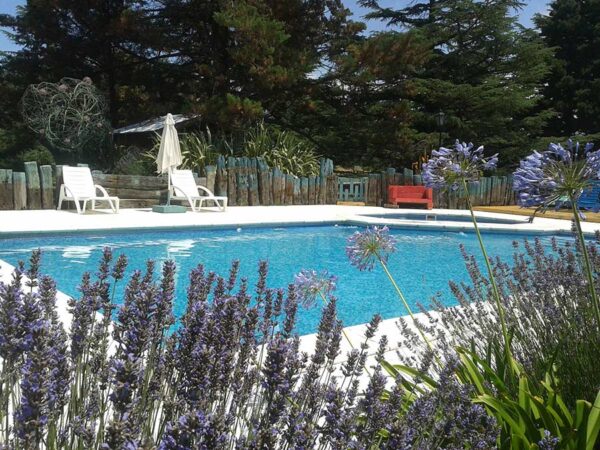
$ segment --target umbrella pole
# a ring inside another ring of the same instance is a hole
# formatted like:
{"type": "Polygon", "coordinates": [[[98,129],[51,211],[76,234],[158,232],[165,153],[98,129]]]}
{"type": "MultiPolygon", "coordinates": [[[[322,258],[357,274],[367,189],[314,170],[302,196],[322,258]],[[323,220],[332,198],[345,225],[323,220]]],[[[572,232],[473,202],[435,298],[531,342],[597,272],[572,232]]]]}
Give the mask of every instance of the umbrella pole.
{"type": "Polygon", "coordinates": [[[170,206],[171,188],[171,167],[169,167],[168,170],[168,185],[167,202],[167,206],[170,206]]]}

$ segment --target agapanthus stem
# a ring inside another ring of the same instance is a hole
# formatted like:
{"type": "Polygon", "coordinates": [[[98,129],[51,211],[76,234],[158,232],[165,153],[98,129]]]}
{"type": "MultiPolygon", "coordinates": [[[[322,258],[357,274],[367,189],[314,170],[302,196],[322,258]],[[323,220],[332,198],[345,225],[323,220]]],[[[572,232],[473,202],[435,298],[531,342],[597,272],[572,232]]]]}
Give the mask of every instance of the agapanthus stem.
{"type": "Polygon", "coordinates": [[[573,196],[570,196],[570,200],[572,205],[573,211],[574,219],[583,257],[586,274],[588,281],[588,287],[590,295],[591,296],[597,325],[600,330],[600,308],[598,296],[595,287],[594,275],[586,245],[581,223],[579,212],[576,201],[573,196]]]}
{"type": "Polygon", "coordinates": [[[473,209],[470,197],[466,180],[463,177],[462,182],[466,198],[467,206],[470,212],[476,236],[484,259],[492,289],[493,296],[497,307],[499,319],[500,320],[505,346],[506,355],[509,358],[507,362],[512,360],[510,349],[510,342],[503,308],[500,294],[486,249],[478,225],[473,209]]]}
{"type": "Polygon", "coordinates": [[[395,281],[392,275],[388,269],[386,263],[382,258],[377,255],[380,263],[383,269],[395,290],[398,296],[402,302],[412,320],[415,327],[429,348],[433,352],[434,350],[432,344],[421,329],[402,291],[395,281]]]}

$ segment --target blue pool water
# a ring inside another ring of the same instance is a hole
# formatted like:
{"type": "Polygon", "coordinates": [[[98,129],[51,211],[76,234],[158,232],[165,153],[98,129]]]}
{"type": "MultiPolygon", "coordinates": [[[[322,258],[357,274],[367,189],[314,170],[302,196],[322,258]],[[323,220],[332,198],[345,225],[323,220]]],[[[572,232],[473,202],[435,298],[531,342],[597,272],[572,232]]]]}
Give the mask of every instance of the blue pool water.
{"type": "MultiPolygon", "coordinates": [[[[353,226],[317,226],[284,228],[252,228],[237,230],[206,230],[164,231],[69,235],[51,235],[0,240],[0,258],[14,265],[20,260],[26,260],[33,249],[42,248],[42,272],[53,276],[61,291],[76,297],[78,284],[84,271],[95,273],[104,246],[111,247],[116,254],[124,253],[129,259],[128,275],[135,269],[143,269],[146,259],[161,261],[172,258],[178,266],[176,314],[181,314],[185,307],[185,295],[190,270],[201,262],[209,269],[226,276],[232,259],[241,259],[240,273],[252,282],[256,279],[256,270],[259,260],[268,259],[270,268],[268,282],[269,287],[285,287],[301,269],[327,269],[338,278],[339,315],[346,326],[367,322],[376,312],[387,318],[406,314],[381,270],[370,272],[360,272],[350,265],[345,254],[346,238],[361,228],[353,226]]],[[[474,235],[457,232],[407,230],[398,229],[390,231],[398,241],[398,251],[390,257],[390,268],[412,304],[429,302],[430,298],[437,295],[448,305],[456,303],[448,289],[448,280],[466,281],[468,277],[459,249],[459,244],[464,244],[468,252],[478,255],[479,251],[474,235]]],[[[513,252],[512,242],[523,238],[517,235],[488,233],[484,235],[489,254],[510,260],[513,252]]],[[[300,311],[298,333],[303,334],[315,331],[319,316],[320,308],[300,311]]],[[[550,236],[542,236],[542,240],[549,244],[550,236]]],[[[571,238],[559,237],[562,241],[571,238]]]]}

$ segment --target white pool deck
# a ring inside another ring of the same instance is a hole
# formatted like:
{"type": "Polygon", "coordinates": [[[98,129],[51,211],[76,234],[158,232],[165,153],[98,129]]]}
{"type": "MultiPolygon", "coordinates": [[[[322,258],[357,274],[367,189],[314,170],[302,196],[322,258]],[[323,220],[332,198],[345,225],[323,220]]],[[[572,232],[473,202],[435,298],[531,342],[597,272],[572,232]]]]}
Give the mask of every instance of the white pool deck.
{"type": "MultiPolygon", "coordinates": [[[[352,224],[365,227],[370,224],[387,225],[397,228],[414,229],[443,229],[449,231],[472,231],[473,227],[470,222],[456,222],[437,220],[405,220],[365,217],[365,215],[424,214],[469,215],[468,211],[438,209],[430,211],[406,209],[387,209],[376,207],[344,206],[339,205],[314,205],[308,206],[277,206],[231,207],[225,212],[206,211],[195,213],[189,211],[184,214],[159,214],[147,209],[123,209],[117,214],[101,211],[79,215],[72,211],[39,210],[9,211],[0,211],[0,250],[3,240],[29,236],[40,233],[71,233],[91,231],[120,231],[146,229],[174,230],[178,229],[229,228],[332,224],[352,224]]],[[[571,234],[571,221],[537,217],[532,224],[526,222],[526,217],[502,214],[478,212],[477,216],[483,218],[514,219],[516,223],[507,224],[497,223],[479,223],[484,236],[486,232],[505,232],[524,235],[547,234],[571,234]]],[[[384,333],[390,341],[386,357],[392,362],[397,360],[396,351],[402,351],[396,318],[383,321],[376,336],[371,343],[370,355],[376,351],[378,338],[384,333]]],[[[346,328],[346,333],[355,346],[363,342],[364,324],[346,328]]],[[[70,323],[70,318],[66,308],[68,296],[59,292],[58,301],[59,313],[67,327],[70,323]]],[[[13,267],[0,259],[0,281],[9,282],[13,267]]],[[[315,335],[302,336],[302,349],[308,351],[313,348],[315,335]]],[[[584,232],[590,235],[600,229],[600,223],[583,223],[584,232]]],[[[341,360],[351,346],[343,339],[341,360]]]]}
{"type": "MultiPolygon", "coordinates": [[[[414,209],[386,209],[378,207],[370,207],[331,205],[317,205],[299,206],[274,206],[230,207],[226,212],[204,211],[196,213],[189,211],[183,214],[163,214],[155,213],[148,209],[123,209],[117,215],[105,210],[79,215],[72,211],[38,210],[8,211],[0,211],[0,239],[7,237],[18,237],[34,233],[73,232],[118,230],[198,228],[266,226],[348,223],[360,225],[381,224],[404,228],[442,229],[456,231],[465,231],[472,230],[472,224],[468,222],[456,222],[437,220],[402,220],[365,217],[365,215],[424,214],[436,214],[469,216],[469,211],[436,209],[430,211],[414,209]]],[[[482,218],[513,219],[518,223],[511,224],[493,223],[480,223],[480,229],[501,232],[510,232],[527,234],[544,233],[569,233],[571,225],[569,221],[536,217],[533,224],[529,224],[526,217],[484,212],[477,212],[477,216],[482,218]]],[[[590,234],[600,229],[600,223],[583,223],[584,231],[590,234]]]]}

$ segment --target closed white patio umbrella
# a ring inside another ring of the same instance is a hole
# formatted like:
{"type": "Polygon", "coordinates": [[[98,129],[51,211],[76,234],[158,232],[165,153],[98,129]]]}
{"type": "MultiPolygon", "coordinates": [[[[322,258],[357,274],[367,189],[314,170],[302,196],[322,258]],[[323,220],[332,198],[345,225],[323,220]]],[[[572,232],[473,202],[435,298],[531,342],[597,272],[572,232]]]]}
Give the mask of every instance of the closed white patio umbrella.
{"type": "Polygon", "coordinates": [[[152,211],[159,212],[185,212],[186,208],[181,206],[170,205],[171,193],[171,174],[173,169],[178,167],[182,163],[182,159],[178,135],[173,116],[169,113],[166,117],[162,135],[158,154],[156,159],[157,167],[157,173],[162,174],[167,173],[168,177],[168,190],[167,205],[154,207],[152,211]]]}
{"type": "Polygon", "coordinates": [[[171,189],[171,170],[178,167],[182,163],[182,159],[178,135],[177,131],[175,127],[175,122],[173,116],[169,113],[166,117],[160,144],[160,148],[156,159],[157,165],[157,172],[161,174],[168,173],[168,196],[167,205],[170,205],[171,189]]]}

